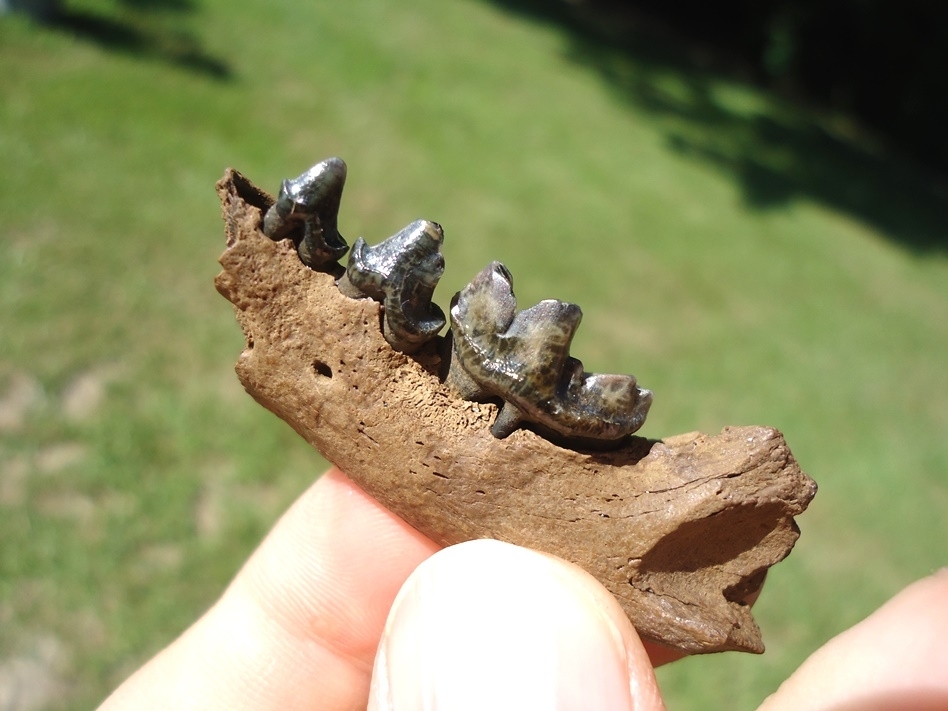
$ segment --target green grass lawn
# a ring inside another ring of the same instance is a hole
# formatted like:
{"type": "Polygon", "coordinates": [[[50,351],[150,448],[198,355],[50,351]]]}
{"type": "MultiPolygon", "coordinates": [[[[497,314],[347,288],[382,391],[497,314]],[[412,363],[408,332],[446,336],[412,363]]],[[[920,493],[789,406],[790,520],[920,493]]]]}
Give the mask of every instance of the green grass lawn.
{"type": "Polygon", "coordinates": [[[293,432],[243,394],[231,368],[244,343],[230,308],[211,285],[224,240],[213,184],[230,164],[270,191],[324,156],[341,155],[350,166],[339,226],[345,236],[377,242],[419,216],[444,225],[447,272],[436,295],[442,305],[491,259],[510,267],[523,307],[550,296],[580,303],[586,315],[572,352],[592,371],[633,372],[657,397],[643,434],[654,438],[697,429],[714,432],[731,423],[780,427],[804,469],[821,484],[794,554],[773,571],[757,610],[769,651],[761,657],[729,654],[685,660],[659,674],[672,709],[751,709],[820,643],[867,614],[902,586],[948,562],[948,376],[948,202],[839,117],[808,114],[685,61],[683,48],[642,40],[631,53],[527,2],[350,0],[346,3],[153,3],[149,10],[95,0],[75,0],[63,25],[43,28],[11,15],[0,22],[0,669],[32,662],[48,708],[88,709],[210,604],[281,511],[327,466],[293,432]]]}

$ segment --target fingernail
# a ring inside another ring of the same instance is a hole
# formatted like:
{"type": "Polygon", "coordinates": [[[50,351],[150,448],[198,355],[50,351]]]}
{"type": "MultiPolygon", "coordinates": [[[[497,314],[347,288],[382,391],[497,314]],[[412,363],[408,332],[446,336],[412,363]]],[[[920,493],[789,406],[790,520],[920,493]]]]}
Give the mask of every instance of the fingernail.
{"type": "Polygon", "coordinates": [[[440,551],[415,571],[400,593],[392,609],[375,663],[370,709],[378,711],[498,710],[529,709],[565,711],[596,709],[622,711],[634,708],[626,634],[615,624],[615,601],[592,588],[578,569],[538,553],[494,541],[475,541],[440,551]]]}

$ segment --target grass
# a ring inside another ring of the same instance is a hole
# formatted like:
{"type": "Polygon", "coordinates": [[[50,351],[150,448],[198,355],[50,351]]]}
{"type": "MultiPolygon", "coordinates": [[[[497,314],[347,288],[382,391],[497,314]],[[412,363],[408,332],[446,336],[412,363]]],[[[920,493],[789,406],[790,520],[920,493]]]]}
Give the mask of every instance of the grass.
{"type": "Polygon", "coordinates": [[[291,3],[112,4],[102,0],[76,0],[59,26],[39,27],[13,15],[0,18],[0,472],[0,664],[25,657],[46,660],[49,708],[89,708],[208,606],[279,514],[326,466],[296,435],[244,395],[230,369],[243,343],[230,309],[211,286],[223,240],[213,183],[230,164],[270,190],[327,155],[342,155],[351,168],[340,221],[344,235],[376,242],[419,216],[445,225],[447,272],[436,295],[442,304],[487,262],[501,258],[513,272],[522,306],[553,296],[582,304],[586,316],[573,350],[591,370],[634,372],[658,397],[643,434],[654,437],[733,424],[777,425],[822,490],[800,523],[804,533],[792,557],[774,569],[757,610],[769,649],[763,657],[724,655],[687,660],[660,673],[672,709],[752,708],[822,641],[861,618],[906,583],[946,563],[948,384],[943,365],[948,346],[948,226],[943,199],[842,120],[791,107],[683,59],[684,49],[642,41],[630,50],[529,2],[291,3]]]}

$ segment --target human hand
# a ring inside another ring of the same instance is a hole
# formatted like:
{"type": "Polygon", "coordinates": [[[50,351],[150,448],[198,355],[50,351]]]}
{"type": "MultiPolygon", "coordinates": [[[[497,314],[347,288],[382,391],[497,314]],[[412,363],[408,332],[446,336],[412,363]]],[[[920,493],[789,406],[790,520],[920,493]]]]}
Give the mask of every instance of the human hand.
{"type": "MultiPolygon", "coordinates": [[[[129,679],[105,701],[100,710],[193,709],[333,711],[366,708],[378,711],[402,709],[645,709],[663,709],[652,666],[675,657],[667,650],[643,645],[613,597],[590,576],[570,564],[536,552],[492,541],[474,541],[437,552],[437,546],[375,502],[335,469],[320,479],[284,516],[217,603],[197,623],[129,679]]],[[[943,640],[948,639],[948,575],[942,574],[912,587],[874,616],[823,648],[764,705],[768,711],[790,708],[839,709],[852,707],[820,703],[857,698],[848,692],[888,693],[900,688],[899,666],[912,663],[920,670],[913,688],[948,700],[948,657],[943,640]],[[898,650],[890,669],[881,669],[869,643],[878,635],[911,648],[898,650]],[[852,669],[849,659],[873,669],[871,687],[852,669]],[[903,633],[885,636],[894,627],[903,633]]]]}

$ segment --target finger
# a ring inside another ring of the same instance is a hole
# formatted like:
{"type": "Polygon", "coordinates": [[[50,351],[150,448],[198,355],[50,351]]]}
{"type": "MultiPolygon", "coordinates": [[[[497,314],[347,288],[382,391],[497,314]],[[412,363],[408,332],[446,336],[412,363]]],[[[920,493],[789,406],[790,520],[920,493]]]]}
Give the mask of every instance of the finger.
{"type": "Polygon", "coordinates": [[[129,709],[195,709],[332,711],[365,707],[373,659],[388,611],[398,590],[413,569],[438,547],[374,501],[336,470],[329,471],[294,504],[260,546],[216,605],[196,624],[119,688],[101,707],[110,711],[129,709]]]}
{"type": "Polygon", "coordinates": [[[482,540],[463,543],[437,553],[418,568],[399,593],[389,617],[376,660],[369,710],[396,711],[420,709],[456,711],[534,709],[625,711],[663,709],[650,660],[632,626],[612,595],[582,569],[556,558],[497,541],[482,540]]]}
{"type": "Polygon", "coordinates": [[[948,709],[948,569],[910,586],[861,623],[834,638],[811,656],[761,707],[761,711],[780,711],[792,709],[832,710],[837,711],[907,708],[916,709],[948,709]]]}

